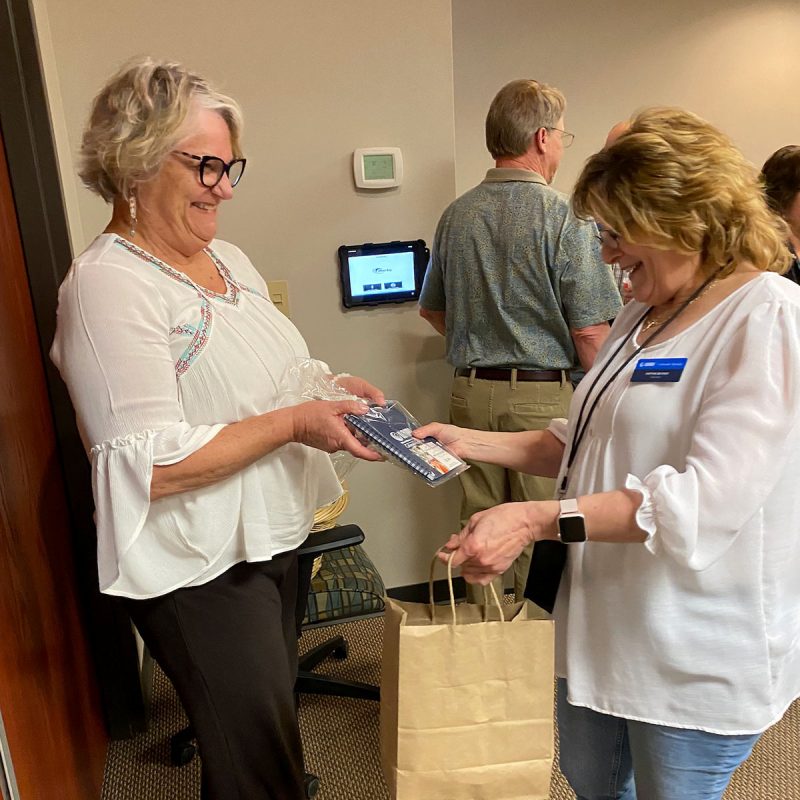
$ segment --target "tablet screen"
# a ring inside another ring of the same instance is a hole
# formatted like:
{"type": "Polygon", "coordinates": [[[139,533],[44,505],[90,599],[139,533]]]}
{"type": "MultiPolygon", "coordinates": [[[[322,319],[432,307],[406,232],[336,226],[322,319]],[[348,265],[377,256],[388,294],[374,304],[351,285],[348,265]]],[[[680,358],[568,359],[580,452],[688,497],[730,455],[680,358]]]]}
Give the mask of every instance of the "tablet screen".
{"type": "Polygon", "coordinates": [[[344,305],[348,307],[418,300],[427,263],[428,251],[423,240],[415,241],[345,246],[339,247],[339,255],[344,305]]]}

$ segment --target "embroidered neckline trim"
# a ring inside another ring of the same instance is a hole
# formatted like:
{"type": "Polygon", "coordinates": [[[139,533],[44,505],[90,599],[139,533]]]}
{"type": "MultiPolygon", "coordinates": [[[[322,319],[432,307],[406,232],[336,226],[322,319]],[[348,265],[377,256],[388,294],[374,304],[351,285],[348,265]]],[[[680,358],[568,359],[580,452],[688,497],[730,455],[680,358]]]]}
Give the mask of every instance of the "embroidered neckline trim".
{"type": "Polygon", "coordinates": [[[233,279],[228,269],[211,248],[207,247],[203,250],[211,259],[226,285],[226,292],[222,294],[195,283],[184,273],[172,267],[160,259],[117,235],[114,242],[141,260],[154,266],[166,275],[176,281],[194,289],[202,297],[220,300],[235,306],[238,302],[240,288],[233,279]]]}

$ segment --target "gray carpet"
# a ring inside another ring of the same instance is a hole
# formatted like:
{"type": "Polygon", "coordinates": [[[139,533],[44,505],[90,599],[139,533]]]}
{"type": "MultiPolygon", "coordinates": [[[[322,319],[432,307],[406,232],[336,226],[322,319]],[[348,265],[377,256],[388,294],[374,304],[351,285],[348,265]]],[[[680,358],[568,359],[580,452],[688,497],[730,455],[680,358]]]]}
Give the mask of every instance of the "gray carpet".
{"type": "MultiPolygon", "coordinates": [[[[367,701],[304,695],[301,705],[301,727],[309,770],[320,776],[322,783],[319,800],[387,800],[388,794],[380,771],[378,743],[378,703],[367,701]]],[[[173,768],[169,762],[169,737],[185,725],[185,717],[174,692],[163,674],[156,668],[151,728],[147,733],[131,740],[112,743],[109,751],[102,800],[196,800],[199,796],[199,759],[182,768],[173,768]]],[[[800,705],[798,701],[787,713],[784,720],[764,735],[750,758],[736,773],[724,800],[800,800],[800,705]]],[[[338,633],[346,637],[350,645],[350,655],[344,660],[329,659],[317,668],[320,672],[372,683],[379,682],[382,623],[381,618],[371,618],[343,625],[308,632],[302,637],[301,650],[307,649],[338,633]]],[[[555,768],[551,784],[551,800],[572,800],[574,795],[555,768]]]]}

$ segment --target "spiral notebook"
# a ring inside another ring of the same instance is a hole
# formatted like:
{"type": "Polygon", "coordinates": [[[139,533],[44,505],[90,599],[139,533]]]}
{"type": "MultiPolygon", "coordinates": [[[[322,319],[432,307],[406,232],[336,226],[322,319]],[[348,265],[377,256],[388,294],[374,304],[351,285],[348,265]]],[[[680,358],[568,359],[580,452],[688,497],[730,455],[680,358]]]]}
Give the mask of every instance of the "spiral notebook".
{"type": "Polygon", "coordinates": [[[345,423],[371,447],[395,463],[405,467],[432,486],[437,486],[468,469],[468,465],[435,438],[415,439],[411,433],[420,424],[399,402],[391,401],[383,406],[371,406],[364,415],[344,415],[345,423]]]}

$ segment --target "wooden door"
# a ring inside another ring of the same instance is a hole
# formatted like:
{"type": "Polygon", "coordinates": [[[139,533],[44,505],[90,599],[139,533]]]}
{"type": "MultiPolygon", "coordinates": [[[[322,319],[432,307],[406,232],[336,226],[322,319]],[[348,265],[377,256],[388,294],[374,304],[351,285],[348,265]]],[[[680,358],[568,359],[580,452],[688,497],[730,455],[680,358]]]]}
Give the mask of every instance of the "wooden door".
{"type": "Polygon", "coordinates": [[[57,456],[52,417],[4,149],[0,135],[0,384],[0,709],[21,800],[96,800],[100,795],[107,740],[98,702],[95,676],[89,660],[85,635],[79,616],[64,484],[57,456]]]}

